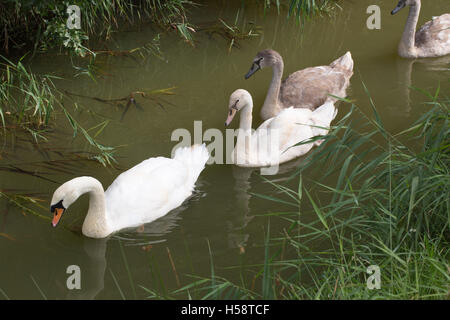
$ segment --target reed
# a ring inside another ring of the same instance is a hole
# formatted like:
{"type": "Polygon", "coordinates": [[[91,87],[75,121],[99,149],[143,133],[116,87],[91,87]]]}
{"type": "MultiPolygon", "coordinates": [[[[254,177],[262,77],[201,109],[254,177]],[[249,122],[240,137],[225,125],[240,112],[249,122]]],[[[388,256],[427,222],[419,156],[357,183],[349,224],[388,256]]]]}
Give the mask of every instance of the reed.
{"type": "Polygon", "coordinates": [[[89,52],[87,45],[87,40],[95,35],[100,40],[106,40],[110,38],[112,33],[120,27],[148,19],[165,28],[171,26],[176,29],[180,26],[187,26],[186,11],[185,7],[194,3],[186,0],[113,0],[100,1],[80,0],[73,2],[52,0],[52,1],[25,2],[17,0],[10,0],[0,3],[0,25],[4,26],[0,35],[0,45],[7,55],[11,51],[26,48],[35,52],[55,48],[66,48],[71,53],[82,56],[89,52]],[[68,16],[66,12],[67,8],[70,4],[75,4],[79,7],[82,14],[81,29],[67,29],[66,24],[68,16]]]}
{"type": "MultiPolygon", "coordinates": [[[[71,54],[82,56],[91,55],[93,51],[88,43],[91,38],[96,42],[109,40],[114,32],[125,26],[149,20],[161,29],[166,31],[173,30],[189,44],[194,45],[194,34],[197,27],[189,22],[187,8],[196,6],[196,3],[188,0],[111,0],[101,1],[79,0],[74,3],[56,0],[36,2],[25,2],[17,0],[10,0],[0,3],[0,25],[4,26],[0,35],[0,46],[6,55],[13,51],[25,49],[33,52],[50,50],[56,48],[64,49],[71,54]],[[82,14],[81,29],[67,29],[66,24],[68,17],[66,10],[70,4],[75,4],[79,7],[82,14]]],[[[337,6],[336,0],[277,0],[273,1],[259,0],[262,4],[265,12],[275,5],[279,14],[282,10],[286,12],[288,17],[296,16],[299,21],[316,14],[329,11],[337,6]]],[[[231,39],[230,49],[236,40],[243,37],[254,36],[251,29],[247,32],[227,23],[223,22],[226,29],[221,30],[225,37],[231,39]]]]}
{"type": "Polygon", "coordinates": [[[287,9],[287,18],[294,17],[299,21],[301,20],[303,21],[308,18],[314,15],[324,13],[328,13],[334,8],[339,7],[337,1],[338,0],[284,0],[286,1],[278,0],[269,1],[263,0],[264,12],[265,12],[274,6],[276,7],[279,15],[282,8],[283,10],[287,9]]]}
{"type": "MultiPolygon", "coordinates": [[[[46,140],[45,133],[51,127],[50,118],[56,118],[57,111],[64,114],[73,130],[74,139],[79,131],[88,144],[97,151],[89,157],[98,161],[104,165],[111,165],[115,162],[114,155],[115,149],[101,144],[89,134],[87,130],[80,125],[61,102],[62,95],[56,88],[52,80],[57,78],[49,75],[38,75],[33,73],[22,63],[23,57],[16,63],[13,62],[4,57],[0,56],[0,114],[2,130],[1,132],[4,136],[10,131],[25,131],[32,135],[35,141],[46,140]]],[[[106,123],[97,131],[96,136],[106,127],[106,123]]]]}
{"type": "Polygon", "coordinates": [[[14,63],[4,57],[0,56],[0,115],[2,119],[3,128],[6,124],[5,117],[14,118],[13,122],[19,125],[28,124],[28,126],[37,128],[43,125],[47,125],[53,110],[55,109],[56,100],[52,90],[55,88],[52,80],[54,77],[47,75],[39,76],[29,71],[22,62],[24,56],[16,63],[14,63]]]}

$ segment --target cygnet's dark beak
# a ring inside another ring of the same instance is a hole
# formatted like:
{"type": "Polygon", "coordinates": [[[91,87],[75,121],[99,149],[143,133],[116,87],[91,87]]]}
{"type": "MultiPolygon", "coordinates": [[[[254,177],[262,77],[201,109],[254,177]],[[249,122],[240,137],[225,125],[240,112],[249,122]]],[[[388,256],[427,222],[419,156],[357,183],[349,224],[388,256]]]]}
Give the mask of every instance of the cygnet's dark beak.
{"type": "Polygon", "coordinates": [[[399,1],[399,3],[398,3],[396,8],[391,11],[391,15],[393,15],[400,11],[402,9],[406,6],[406,2],[404,1],[399,1]]]}
{"type": "Polygon", "coordinates": [[[255,62],[253,62],[251,67],[250,69],[245,76],[245,79],[247,79],[251,77],[254,73],[261,69],[260,65],[255,62]]]}

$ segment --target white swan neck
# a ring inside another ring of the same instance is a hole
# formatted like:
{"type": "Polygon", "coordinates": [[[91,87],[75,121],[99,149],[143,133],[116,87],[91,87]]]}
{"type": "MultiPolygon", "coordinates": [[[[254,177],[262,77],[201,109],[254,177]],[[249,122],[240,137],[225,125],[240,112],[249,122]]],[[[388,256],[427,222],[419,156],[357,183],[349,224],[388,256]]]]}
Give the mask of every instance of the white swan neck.
{"type": "Polygon", "coordinates": [[[241,109],[239,132],[238,132],[236,144],[236,149],[238,153],[241,157],[243,156],[246,158],[251,152],[252,123],[252,115],[253,103],[250,97],[250,99],[245,107],[241,109]]]}
{"type": "Polygon", "coordinates": [[[251,130],[252,128],[252,114],[253,104],[252,100],[249,100],[244,108],[241,109],[240,122],[240,129],[246,131],[251,130]]]}
{"type": "Polygon", "coordinates": [[[82,182],[81,194],[88,193],[89,195],[89,208],[82,227],[83,234],[89,237],[96,238],[103,238],[110,234],[112,231],[108,222],[106,210],[106,205],[105,196],[102,184],[97,179],[90,177],[85,177],[82,182]]]}
{"type": "Polygon", "coordinates": [[[263,119],[271,118],[275,116],[279,113],[280,109],[279,100],[279,96],[281,84],[282,74],[283,76],[284,64],[282,58],[273,65],[273,74],[272,78],[265,100],[261,111],[261,115],[263,119]]]}
{"type": "Polygon", "coordinates": [[[414,5],[411,5],[409,9],[409,13],[407,21],[402,37],[401,41],[399,45],[399,51],[400,55],[405,56],[415,56],[416,54],[415,39],[416,29],[420,12],[421,4],[418,0],[414,5]]]}

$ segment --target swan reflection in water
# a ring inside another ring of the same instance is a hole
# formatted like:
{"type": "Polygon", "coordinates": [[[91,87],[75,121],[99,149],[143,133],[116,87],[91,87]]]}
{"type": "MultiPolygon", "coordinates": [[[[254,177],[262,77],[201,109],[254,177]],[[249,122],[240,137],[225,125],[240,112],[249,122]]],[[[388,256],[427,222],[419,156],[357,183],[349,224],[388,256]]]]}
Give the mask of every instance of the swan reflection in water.
{"type": "Polygon", "coordinates": [[[131,246],[139,246],[144,248],[147,246],[157,245],[166,241],[164,237],[180,224],[178,223],[182,218],[181,214],[189,205],[190,201],[196,201],[204,195],[201,189],[202,182],[198,180],[194,194],[179,207],[172,211],[168,214],[150,223],[141,226],[137,228],[130,228],[113,235],[109,238],[99,239],[92,239],[87,237],[83,237],[83,249],[85,258],[80,266],[81,272],[81,289],[77,290],[68,290],[63,283],[59,285],[64,289],[69,291],[64,299],[79,299],[88,300],[95,299],[104,288],[105,272],[109,276],[115,277],[111,270],[107,271],[107,267],[106,252],[108,244],[114,241],[120,241],[124,247],[131,246]]]}
{"type": "MultiPolygon", "coordinates": [[[[260,174],[260,168],[249,168],[234,166],[232,168],[235,184],[234,188],[236,200],[235,210],[230,219],[226,223],[228,235],[228,247],[231,249],[239,249],[239,253],[244,253],[250,236],[249,234],[245,232],[247,226],[254,217],[251,213],[250,205],[251,193],[250,195],[252,173],[260,174]]],[[[271,176],[263,176],[265,177],[273,182],[281,182],[288,179],[290,176],[285,177],[281,176],[288,173],[292,173],[299,167],[303,165],[308,161],[306,157],[301,157],[292,161],[279,165],[278,174],[271,176]]],[[[262,179],[262,177],[258,177],[257,179],[262,179]]]]}
{"type": "MultiPolygon", "coordinates": [[[[397,67],[397,71],[402,98],[404,104],[401,108],[396,110],[402,110],[405,114],[409,114],[412,111],[411,106],[411,100],[410,96],[411,90],[414,90],[414,87],[419,87],[414,84],[412,80],[414,68],[423,68],[432,75],[435,74],[438,76],[440,76],[442,72],[450,73],[450,55],[445,56],[437,58],[411,59],[406,59],[398,58],[396,63],[397,67]]],[[[430,93],[434,95],[434,91],[430,93]]]]}

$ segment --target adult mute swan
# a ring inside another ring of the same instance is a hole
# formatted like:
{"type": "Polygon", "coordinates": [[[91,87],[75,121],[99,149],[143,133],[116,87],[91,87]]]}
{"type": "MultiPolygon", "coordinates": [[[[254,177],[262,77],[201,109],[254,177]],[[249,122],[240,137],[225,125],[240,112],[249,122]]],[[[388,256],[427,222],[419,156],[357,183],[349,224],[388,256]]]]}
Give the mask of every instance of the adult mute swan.
{"type": "Polygon", "coordinates": [[[409,6],[409,13],[406,25],[400,42],[398,48],[398,52],[401,57],[408,58],[414,58],[437,57],[450,54],[450,12],[434,18],[426,23],[416,32],[416,28],[418,21],[421,5],[421,0],[399,0],[397,7],[391,12],[392,16],[406,6],[409,6]]]}
{"type": "Polygon", "coordinates": [[[64,183],[54,192],[51,203],[51,211],[54,215],[52,223],[54,227],[58,224],[65,210],[83,194],[88,193],[90,197],[89,202],[89,208],[82,227],[82,233],[86,236],[93,238],[103,238],[120,229],[137,226],[153,221],[166,214],[173,209],[181,205],[184,200],[191,195],[196,181],[210,156],[204,144],[190,147],[179,148],[175,152],[173,159],[162,157],[149,158],[119,175],[104,193],[101,182],[91,177],[78,177],[64,183]]]}
{"type": "Polygon", "coordinates": [[[353,61],[350,51],[327,66],[323,66],[311,67],[294,72],[282,81],[284,65],[283,59],[278,52],[270,49],[266,49],[258,53],[254,59],[251,68],[245,76],[246,80],[261,68],[272,67],[273,71],[273,75],[261,112],[262,119],[266,120],[275,116],[283,109],[292,106],[296,108],[306,108],[312,110],[324,104],[326,100],[337,101],[330,97],[329,94],[341,97],[346,97],[346,90],[349,85],[351,76],[353,75],[353,61]]]}
{"type": "Polygon", "coordinates": [[[293,147],[295,145],[300,142],[305,142],[315,136],[327,134],[329,125],[334,118],[337,111],[334,105],[333,101],[329,100],[317,109],[313,111],[303,108],[298,109],[292,107],[284,109],[276,116],[262,123],[256,131],[252,132],[252,115],[253,103],[252,98],[249,92],[239,88],[230,95],[228,116],[225,123],[226,127],[230,124],[237,112],[241,111],[240,120],[240,127],[238,132],[236,145],[232,153],[232,160],[234,164],[244,167],[255,167],[274,166],[291,160],[305,154],[315,145],[319,145],[320,141],[306,143],[293,147]]]}

